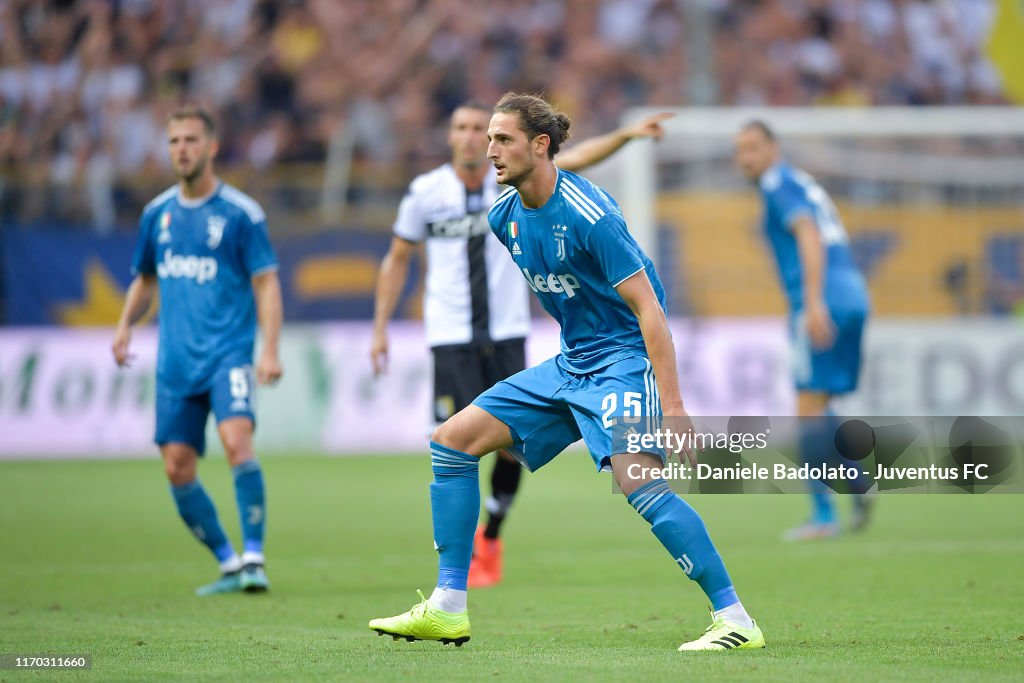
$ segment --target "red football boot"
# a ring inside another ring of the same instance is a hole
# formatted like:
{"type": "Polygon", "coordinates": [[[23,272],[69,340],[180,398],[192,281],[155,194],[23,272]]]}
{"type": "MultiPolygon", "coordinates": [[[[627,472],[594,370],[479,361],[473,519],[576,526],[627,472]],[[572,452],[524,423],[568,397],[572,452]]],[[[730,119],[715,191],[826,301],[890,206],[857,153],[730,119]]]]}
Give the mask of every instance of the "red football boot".
{"type": "Polygon", "coordinates": [[[480,525],[477,530],[474,540],[473,553],[468,576],[468,588],[481,588],[495,585],[502,580],[502,543],[500,539],[489,539],[484,537],[484,526],[480,525]]]}

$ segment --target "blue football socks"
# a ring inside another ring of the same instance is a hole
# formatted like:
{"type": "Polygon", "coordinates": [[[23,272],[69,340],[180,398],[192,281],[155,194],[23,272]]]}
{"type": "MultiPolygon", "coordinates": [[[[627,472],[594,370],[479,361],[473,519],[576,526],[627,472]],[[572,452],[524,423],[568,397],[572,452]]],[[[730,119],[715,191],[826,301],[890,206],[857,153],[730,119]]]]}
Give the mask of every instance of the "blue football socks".
{"type": "Polygon", "coordinates": [[[652,525],[652,532],[669,552],[689,578],[697,582],[708,597],[715,612],[739,602],[736,592],[722,560],[710,538],[702,520],[696,511],[672,491],[665,479],[657,479],[642,486],[627,497],[628,501],[646,521],[652,525]]]}
{"type": "MultiPolygon", "coordinates": [[[[835,417],[829,410],[824,415],[817,417],[804,417],[799,420],[800,427],[799,432],[800,450],[803,461],[811,467],[823,467],[836,464],[837,455],[834,448],[835,417]]],[[[832,490],[822,480],[811,480],[809,484],[812,506],[812,521],[817,524],[835,524],[837,520],[832,490]]]]}
{"type": "Polygon", "coordinates": [[[249,554],[262,555],[266,512],[264,480],[259,462],[254,458],[232,468],[237,502],[240,516],[244,545],[243,552],[249,554]]]}
{"type": "Polygon", "coordinates": [[[438,588],[465,591],[472,553],[473,538],[480,511],[479,458],[430,442],[431,458],[434,481],[430,486],[430,490],[435,546],[439,554],[438,588]]]}
{"type": "Polygon", "coordinates": [[[214,504],[198,479],[180,486],[172,485],[171,491],[177,505],[180,516],[197,538],[213,552],[219,562],[223,563],[234,557],[235,553],[219,521],[214,504]]]}

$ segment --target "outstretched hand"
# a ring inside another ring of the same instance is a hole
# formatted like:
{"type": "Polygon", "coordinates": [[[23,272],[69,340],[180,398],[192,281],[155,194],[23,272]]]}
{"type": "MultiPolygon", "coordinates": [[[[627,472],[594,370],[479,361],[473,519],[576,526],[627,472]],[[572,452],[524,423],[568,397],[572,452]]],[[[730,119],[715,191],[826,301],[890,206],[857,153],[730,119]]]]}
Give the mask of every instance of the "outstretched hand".
{"type": "Polygon", "coordinates": [[[660,123],[677,115],[671,112],[662,112],[645,118],[638,122],[628,127],[625,132],[630,139],[649,137],[659,141],[663,136],[665,131],[660,123]]]}

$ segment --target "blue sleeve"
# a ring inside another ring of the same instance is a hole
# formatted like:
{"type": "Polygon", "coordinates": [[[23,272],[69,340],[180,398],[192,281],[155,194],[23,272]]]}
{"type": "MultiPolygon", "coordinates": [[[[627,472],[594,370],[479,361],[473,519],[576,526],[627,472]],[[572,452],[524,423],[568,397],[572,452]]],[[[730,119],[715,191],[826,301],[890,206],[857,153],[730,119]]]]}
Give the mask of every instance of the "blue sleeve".
{"type": "Polygon", "coordinates": [[[645,267],[636,241],[629,232],[621,214],[611,213],[604,216],[594,225],[586,236],[584,246],[588,253],[593,257],[606,281],[614,287],[645,267]]]}
{"type": "MultiPolygon", "coordinates": [[[[499,205],[497,199],[494,205],[488,210],[487,219],[491,230],[500,241],[507,246],[507,239],[508,225],[507,220],[509,211],[505,204],[499,205]]],[[[502,194],[499,199],[504,196],[502,194]]]]}
{"type": "Polygon", "coordinates": [[[507,224],[503,222],[492,222],[491,217],[492,219],[493,214],[488,214],[488,223],[493,234],[504,244],[506,243],[507,231],[507,224]]]}
{"type": "Polygon", "coordinates": [[[765,195],[769,205],[773,207],[775,212],[787,230],[791,228],[794,220],[801,215],[814,215],[814,207],[808,197],[804,187],[791,179],[785,179],[779,186],[765,195]]]}
{"type": "Polygon", "coordinates": [[[151,238],[152,234],[152,229],[155,224],[160,212],[143,212],[140,219],[138,236],[132,260],[131,272],[134,276],[156,274],[156,264],[154,242],[151,238]]]}
{"type": "Polygon", "coordinates": [[[276,270],[278,266],[278,261],[270,241],[266,221],[262,220],[254,223],[244,220],[247,224],[242,236],[242,259],[246,272],[251,276],[270,270],[276,270]]]}

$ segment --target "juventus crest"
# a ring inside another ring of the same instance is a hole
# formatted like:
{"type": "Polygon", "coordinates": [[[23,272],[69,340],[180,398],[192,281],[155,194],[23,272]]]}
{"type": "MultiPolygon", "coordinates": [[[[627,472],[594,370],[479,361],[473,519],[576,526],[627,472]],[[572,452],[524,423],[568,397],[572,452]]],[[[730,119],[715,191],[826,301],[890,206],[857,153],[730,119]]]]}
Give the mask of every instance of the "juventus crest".
{"type": "Polygon", "coordinates": [[[559,261],[565,261],[566,257],[565,240],[565,231],[567,230],[567,226],[563,225],[555,225],[552,227],[554,231],[554,236],[557,248],[556,254],[559,261]]]}
{"type": "Polygon", "coordinates": [[[208,235],[207,244],[210,249],[216,249],[222,240],[224,230],[227,220],[223,216],[212,215],[208,217],[207,229],[208,235]]]}

